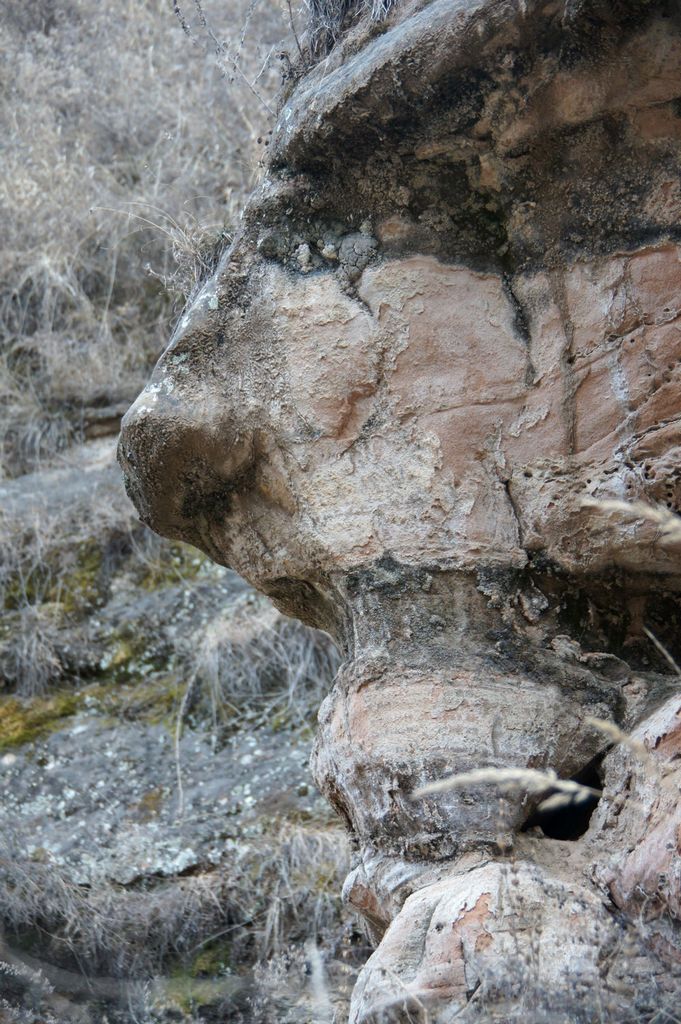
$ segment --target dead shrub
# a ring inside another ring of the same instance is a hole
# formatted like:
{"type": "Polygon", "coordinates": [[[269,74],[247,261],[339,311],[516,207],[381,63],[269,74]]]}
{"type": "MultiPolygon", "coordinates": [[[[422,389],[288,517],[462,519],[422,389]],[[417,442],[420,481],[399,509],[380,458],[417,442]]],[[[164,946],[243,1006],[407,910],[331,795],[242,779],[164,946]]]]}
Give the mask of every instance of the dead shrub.
{"type": "Polygon", "coordinates": [[[188,45],[168,5],[160,1],[101,5],[90,0],[9,2],[0,26],[0,51],[11,76],[0,99],[0,127],[3,137],[0,184],[3,235],[0,247],[0,476],[25,472],[80,437],[83,407],[133,399],[168,336],[169,324],[198,280],[209,270],[256,178],[261,139],[271,120],[265,107],[254,105],[249,83],[257,76],[261,94],[272,97],[280,82],[276,66],[266,59],[288,29],[276,0],[261,0],[257,31],[242,32],[250,10],[247,0],[211,6],[221,39],[234,40],[239,72],[229,82],[209,51],[188,45]]]}
{"type": "Polygon", "coordinates": [[[215,727],[226,721],[232,723],[246,712],[271,724],[279,719],[303,724],[317,707],[330,687],[340,664],[340,656],[331,638],[320,631],[309,629],[298,622],[282,617],[265,598],[249,593],[219,616],[213,618],[204,629],[199,645],[186,651],[183,657],[185,670],[209,706],[215,727]]]}
{"type": "Polygon", "coordinates": [[[228,936],[235,964],[253,963],[284,951],[290,942],[309,936],[332,945],[339,926],[341,884],[350,864],[349,842],[341,830],[289,825],[259,841],[244,842],[227,851],[220,866],[184,879],[150,880],[126,887],[116,886],[102,879],[95,885],[76,885],[57,864],[32,862],[23,856],[17,837],[3,836],[0,840],[0,920],[4,925],[8,944],[14,949],[13,937],[33,933],[47,962],[67,968],[76,963],[91,977],[145,978],[168,969],[175,962],[195,958],[202,948],[228,936]]]}

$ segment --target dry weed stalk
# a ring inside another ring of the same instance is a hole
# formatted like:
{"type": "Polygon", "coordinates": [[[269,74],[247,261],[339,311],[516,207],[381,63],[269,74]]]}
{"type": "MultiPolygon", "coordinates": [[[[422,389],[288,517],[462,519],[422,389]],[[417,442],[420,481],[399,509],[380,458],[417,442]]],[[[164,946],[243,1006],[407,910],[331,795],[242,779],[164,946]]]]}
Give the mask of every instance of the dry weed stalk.
{"type": "MultiPolygon", "coordinates": [[[[193,0],[193,5],[200,25],[207,36],[213,49],[215,62],[225,77],[234,82],[234,74],[241,80],[271,118],[275,118],[275,111],[257,87],[258,76],[253,80],[245,73],[239,59],[244,39],[245,27],[242,32],[239,47],[235,55],[231,50],[227,42],[219,38],[213,26],[206,16],[201,0],[193,0]],[[233,74],[230,78],[230,70],[233,74]]],[[[194,33],[178,0],[173,0],[173,10],[187,38],[195,45],[201,45],[194,33]]],[[[257,0],[252,0],[246,15],[246,24],[257,0]]]]}
{"type": "Polygon", "coordinates": [[[652,632],[649,628],[644,626],[643,631],[653,644],[658,651],[664,658],[677,675],[677,676],[681,677],[681,668],[667,649],[652,632]]]}
{"type": "Polygon", "coordinates": [[[591,717],[585,718],[585,724],[597,730],[609,738],[614,744],[618,744],[630,750],[641,764],[644,770],[660,787],[664,789],[676,799],[679,799],[679,789],[668,779],[662,774],[660,762],[651,753],[643,742],[636,740],[612,722],[591,717]]]}
{"type": "Polygon", "coordinates": [[[629,502],[612,499],[603,499],[585,498],[580,501],[580,506],[606,515],[612,513],[620,515],[633,522],[641,520],[654,524],[658,530],[657,540],[664,545],[681,543],[681,518],[664,507],[656,505],[650,505],[641,501],[629,502]]]}
{"type": "Polygon", "coordinates": [[[303,0],[303,4],[307,11],[307,25],[306,42],[310,57],[314,60],[325,56],[348,27],[359,17],[367,16],[374,22],[383,21],[400,0],[303,0]]]}
{"type": "Polygon", "coordinates": [[[569,795],[571,801],[578,802],[601,795],[601,791],[574,781],[560,779],[553,770],[540,771],[535,769],[509,768],[482,768],[451,776],[419,788],[412,795],[412,799],[418,799],[424,796],[453,789],[482,785],[497,785],[503,790],[524,789],[529,793],[538,794],[554,789],[559,794],[569,795]]]}
{"type": "Polygon", "coordinates": [[[605,735],[616,744],[620,744],[626,747],[634,753],[638,759],[647,764],[652,766],[653,760],[646,747],[642,742],[635,740],[621,729],[614,723],[610,721],[587,716],[585,720],[585,724],[594,728],[605,735]]]}

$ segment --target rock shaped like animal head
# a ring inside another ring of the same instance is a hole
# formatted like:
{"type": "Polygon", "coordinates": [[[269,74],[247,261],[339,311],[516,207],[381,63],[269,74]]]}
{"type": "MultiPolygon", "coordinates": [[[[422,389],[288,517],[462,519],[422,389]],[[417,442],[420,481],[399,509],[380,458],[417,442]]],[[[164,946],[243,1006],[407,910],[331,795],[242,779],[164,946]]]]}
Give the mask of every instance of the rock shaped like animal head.
{"type": "MultiPolygon", "coordinates": [[[[125,418],[119,449],[130,493],[145,521],[158,531],[196,544],[271,595],[285,611],[335,634],[349,657],[321,709],[313,769],[319,787],[347,820],[362,856],[346,887],[347,897],[386,938],[356,988],[352,1024],[370,1024],[388,1008],[400,1022],[425,1008],[434,1024],[452,1021],[480,986],[478,953],[488,950],[497,993],[518,991],[517,955],[508,953],[505,866],[494,865],[499,846],[512,846],[531,809],[522,789],[510,794],[500,839],[498,794],[446,791],[421,804],[410,797],[423,782],[473,766],[550,768],[567,779],[591,770],[607,741],[586,723],[591,716],[627,725],[655,695],[660,676],[649,672],[642,622],[669,623],[668,643],[681,610],[681,543],[664,544],[658,517],[622,510],[622,498],[681,506],[681,252],[679,245],[681,142],[681,26],[664,0],[629,4],[624,19],[604,17],[611,0],[573,3],[437,0],[398,6],[384,32],[351,38],[301,80],[281,112],[267,177],[245,212],[242,231],[185,313],[148,386],[125,418]],[[628,529],[613,531],[583,498],[608,499],[628,529]],[[469,871],[476,855],[491,867],[469,871]]],[[[585,876],[568,885],[535,868],[517,873],[540,912],[539,936],[551,935],[541,987],[569,1019],[592,1019],[592,990],[613,934],[609,913],[585,876]],[[561,912],[578,898],[584,919],[561,912]]],[[[648,976],[659,969],[649,949],[648,976]]]]}
{"type": "Polygon", "coordinates": [[[607,26],[608,62],[590,41],[575,43],[568,56],[556,44],[555,11],[528,22],[505,6],[438,0],[414,15],[407,6],[382,36],[348,44],[303,78],[282,111],[267,177],[245,213],[243,229],[211,278],[189,304],[147,387],[124,420],[120,451],[130,493],[143,519],[159,532],[193,542],[270,593],[291,585],[281,581],[311,581],[331,599],[330,578],[366,568],[387,555],[400,563],[466,571],[521,568],[538,555],[577,574],[600,572],[607,566],[670,571],[669,552],[654,549],[654,524],[619,544],[580,503],[583,496],[660,499],[681,505],[681,484],[660,483],[681,442],[678,395],[680,270],[674,176],[681,162],[681,121],[675,116],[681,37],[646,4],[616,31],[607,26]],[[633,53],[655,64],[654,81],[630,77],[633,53]],[[623,94],[634,104],[620,114],[623,94]]]}

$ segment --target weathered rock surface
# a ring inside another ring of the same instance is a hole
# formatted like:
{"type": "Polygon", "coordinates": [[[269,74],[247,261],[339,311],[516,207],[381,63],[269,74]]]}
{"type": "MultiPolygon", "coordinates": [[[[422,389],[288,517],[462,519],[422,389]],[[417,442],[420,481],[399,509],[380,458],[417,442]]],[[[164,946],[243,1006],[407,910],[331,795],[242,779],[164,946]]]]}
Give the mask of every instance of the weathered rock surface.
{"type": "Polygon", "coordinates": [[[384,1020],[523,1019],[620,1021],[624,1012],[649,1020],[674,998],[679,952],[676,812],[679,781],[667,776],[663,797],[615,754],[608,759],[596,868],[588,865],[589,838],[557,856],[555,842],[584,835],[590,815],[565,807],[557,831],[521,788],[500,801],[496,789],[452,790],[414,801],[413,790],[443,775],[476,767],[548,769],[593,783],[611,739],[586,719],[672,736],[656,710],[679,684],[643,627],[677,651],[681,546],[654,515],[628,512],[621,502],[639,501],[674,513],[680,508],[681,380],[680,284],[681,20],[675,2],[435,0],[399,6],[380,32],[361,27],[296,84],[281,112],[266,178],[244,214],[243,229],[184,313],[151,381],[124,420],[120,453],[129,491],[144,521],[163,534],[195,544],[270,595],[282,610],[333,634],[347,658],[322,711],[313,766],[320,786],[351,828],[360,856],[345,891],[381,941],[355,991],[352,1024],[384,1020]],[[641,893],[654,890],[653,864],[661,864],[664,923],[654,929],[642,926],[635,905],[641,893]],[[647,815],[610,823],[627,776],[639,786],[647,815]],[[520,831],[544,823],[544,841],[531,843],[520,831]],[[525,970],[536,984],[526,1002],[525,970]],[[504,896],[509,872],[518,896],[504,896]]]}
{"type": "Polygon", "coordinates": [[[681,751],[681,699],[678,694],[665,702],[633,731],[628,742],[611,753],[605,761],[605,796],[597,810],[588,838],[595,864],[595,877],[599,883],[605,885],[614,903],[634,918],[642,919],[655,936],[655,942],[671,955],[670,947],[674,947],[678,957],[678,936],[671,922],[677,922],[681,916],[681,815],[679,758],[681,751]]]}

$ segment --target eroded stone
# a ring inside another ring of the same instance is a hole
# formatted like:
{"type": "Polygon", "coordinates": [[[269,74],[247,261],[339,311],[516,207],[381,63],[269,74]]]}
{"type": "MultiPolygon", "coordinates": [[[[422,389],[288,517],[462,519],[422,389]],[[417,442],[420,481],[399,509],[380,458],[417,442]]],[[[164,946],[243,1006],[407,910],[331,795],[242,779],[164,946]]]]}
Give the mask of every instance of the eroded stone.
{"type": "Polygon", "coordinates": [[[415,802],[413,790],[443,775],[479,767],[547,769],[593,782],[609,740],[588,718],[671,738],[675,730],[653,716],[670,692],[669,666],[643,627],[677,650],[681,545],[660,529],[660,516],[680,509],[681,373],[679,212],[681,27],[673,5],[661,0],[625,5],[596,0],[577,3],[436,0],[422,7],[400,4],[379,35],[360,28],[300,80],[282,109],[265,180],[245,211],[242,230],[182,319],[144,394],[125,418],[120,453],[132,498],[153,528],[197,545],[268,593],[281,609],[333,634],[347,661],[322,709],[313,765],[317,780],[354,835],[359,858],[344,890],[381,942],[357,987],[352,1021],[482,1019],[527,1019],[528,1006],[544,1020],[621,1020],[626,1008],[647,1020],[672,999],[680,948],[675,826],[679,792],[639,778],[624,754],[608,755],[602,806],[579,850],[597,848],[596,859],[550,854],[552,838],[526,843],[521,830],[541,827],[541,811],[521,786],[500,801],[497,789],[456,790],[415,802]],[[664,925],[643,934],[636,926],[640,893],[664,906],[664,925]],[[634,500],[656,508],[654,516],[621,508],[634,500]],[[641,821],[626,784],[649,808],[641,821]],[[529,969],[536,983],[531,1007],[524,994],[529,969]]]}

